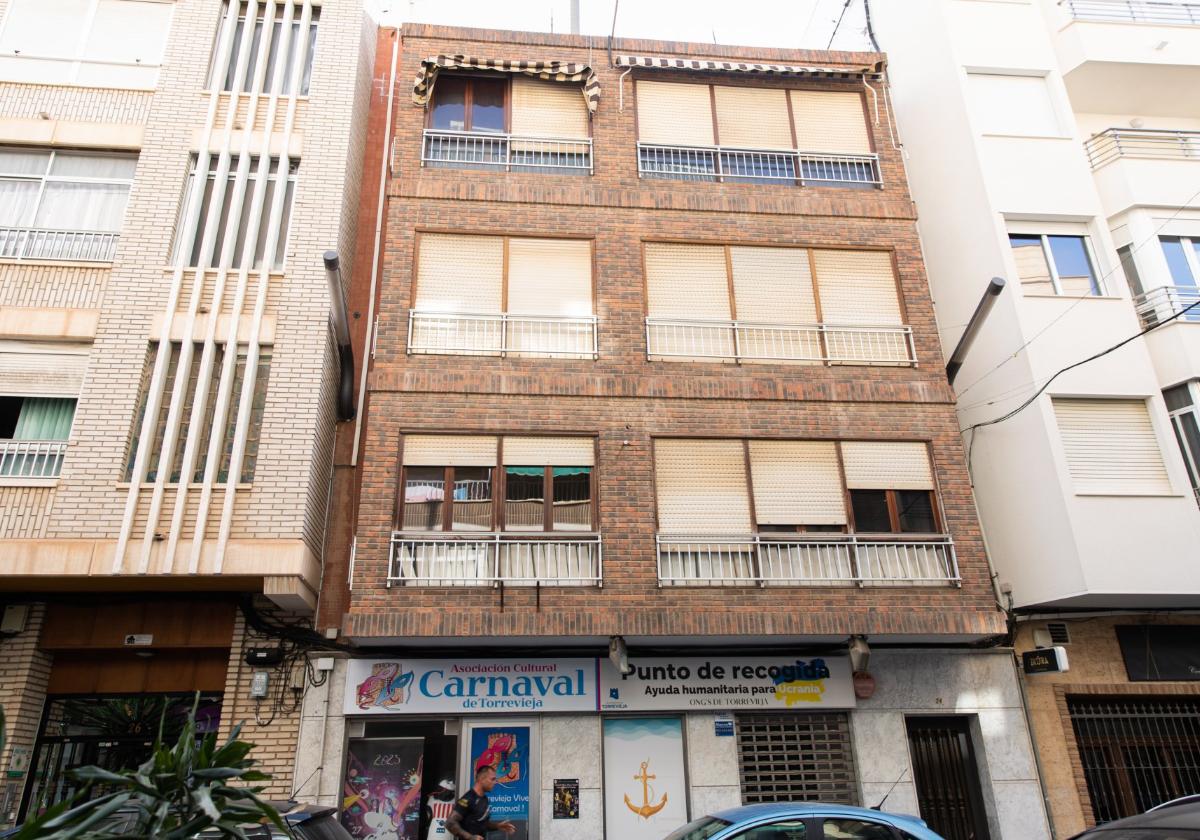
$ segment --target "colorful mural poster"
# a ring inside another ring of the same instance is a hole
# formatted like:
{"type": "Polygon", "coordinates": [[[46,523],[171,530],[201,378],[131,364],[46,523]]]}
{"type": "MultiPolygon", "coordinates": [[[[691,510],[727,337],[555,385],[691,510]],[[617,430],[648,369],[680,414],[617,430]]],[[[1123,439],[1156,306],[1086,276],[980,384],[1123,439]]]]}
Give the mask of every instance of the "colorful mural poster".
{"type": "Polygon", "coordinates": [[[342,824],[355,840],[418,840],[424,739],[420,738],[349,739],[341,813],[342,824]]]}
{"type": "MultiPolygon", "coordinates": [[[[508,836],[515,840],[528,840],[531,810],[530,793],[530,777],[532,769],[530,763],[530,727],[526,725],[475,727],[471,728],[469,776],[472,784],[476,770],[484,766],[491,766],[496,772],[496,786],[488,795],[491,810],[489,819],[498,822],[509,820],[516,826],[516,833],[508,836]]],[[[493,832],[495,837],[507,836],[499,832],[493,832]]]]}
{"type": "Polygon", "coordinates": [[[676,717],[614,718],[603,720],[604,796],[606,837],[612,840],[659,840],[688,821],[682,726],[681,719],[676,717]]]}

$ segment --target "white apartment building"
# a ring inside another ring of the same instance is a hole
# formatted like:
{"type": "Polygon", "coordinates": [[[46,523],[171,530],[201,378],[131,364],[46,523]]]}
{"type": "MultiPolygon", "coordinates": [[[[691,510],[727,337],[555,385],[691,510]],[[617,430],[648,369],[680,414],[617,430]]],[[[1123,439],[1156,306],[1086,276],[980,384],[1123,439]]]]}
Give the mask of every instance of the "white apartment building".
{"type": "Polygon", "coordinates": [[[305,682],[297,650],[271,630],[271,622],[304,625],[319,592],[339,374],[323,251],[339,251],[344,283],[351,273],[363,145],[374,63],[375,28],[354,0],[0,0],[0,608],[0,700],[8,719],[0,792],[0,822],[10,822],[73,793],[63,769],[92,762],[117,767],[135,764],[165,707],[169,721],[200,692],[202,724],[222,732],[245,718],[275,793],[289,794],[300,698],[305,682]],[[247,661],[250,648],[269,651],[262,666],[247,661]],[[251,688],[252,671],[264,670],[268,683],[251,688]]]}
{"type": "Polygon", "coordinates": [[[954,383],[980,515],[999,584],[1018,618],[1017,648],[1064,646],[1070,670],[1026,677],[1053,830],[1059,837],[1200,788],[1200,625],[1191,609],[1200,608],[1200,470],[1200,305],[1200,237],[1200,4],[1174,0],[875,0],[872,10],[880,48],[887,51],[899,137],[904,144],[944,350],[950,354],[992,276],[1008,281],[954,383]],[[1153,331],[1078,367],[1070,367],[1153,326],[1153,331]]]}

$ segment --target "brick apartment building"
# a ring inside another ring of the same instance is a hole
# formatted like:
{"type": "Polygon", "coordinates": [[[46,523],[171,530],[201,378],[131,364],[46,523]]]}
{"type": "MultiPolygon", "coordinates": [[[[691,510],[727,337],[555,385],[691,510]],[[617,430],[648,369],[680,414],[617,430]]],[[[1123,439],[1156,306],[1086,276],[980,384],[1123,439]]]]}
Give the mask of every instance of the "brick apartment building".
{"type": "Polygon", "coordinates": [[[165,707],[172,724],[199,691],[201,729],[225,731],[243,719],[276,795],[290,794],[304,675],[294,651],[270,630],[278,622],[302,624],[312,615],[320,582],[339,372],[322,251],[336,248],[350,271],[376,30],[355,2],[60,0],[0,1],[0,608],[0,702],[7,716],[0,819],[7,824],[75,792],[65,770],[94,762],[119,769],[141,761],[165,707]],[[269,668],[265,697],[251,690],[250,648],[278,650],[284,661],[269,668]]]}
{"type": "Polygon", "coordinates": [[[318,628],[348,645],[327,683],[307,692],[296,772],[307,798],[340,804],[356,837],[381,824],[403,837],[420,836],[475,766],[493,764],[503,782],[494,813],[516,820],[521,838],[658,838],[685,821],[736,803],[799,798],[872,805],[921,814],[947,837],[1037,838],[1049,836],[1014,665],[989,575],[885,86],[882,54],[775,50],[408,25],[379,33],[374,77],[391,81],[371,104],[351,311],[372,356],[359,420],[338,432],[334,508],[348,512],[330,531],[318,628]]]}

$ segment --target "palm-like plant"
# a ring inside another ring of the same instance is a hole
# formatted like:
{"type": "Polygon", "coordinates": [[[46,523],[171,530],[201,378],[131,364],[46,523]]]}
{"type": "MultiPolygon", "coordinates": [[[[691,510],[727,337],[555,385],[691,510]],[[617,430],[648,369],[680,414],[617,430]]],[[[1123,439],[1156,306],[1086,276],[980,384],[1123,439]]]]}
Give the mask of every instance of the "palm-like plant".
{"type": "Polygon", "coordinates": [[[56,805],[24,825],[13,840],[174,840],[187,840],[202,831],[245,840],[244,825],[268,821],[287,832],[278,812],[258,796],[263,788],[243,785],[268,780],[268,776],[252,768],[256,762],[249,755],[253,745],[238,739],[242,725],[236,726],[226,741],[218,746],[215,732],[197,738],[196,718],[199,694],[173,746],[163,743],[163,720],[150,757],[137,768],[119,773],[93,766],[72,771],[75,778],[89,787],[102,784],[111,793],[85,801],[87,788],[79,797],[56,805]],[[118,812],[131,815],[131,819],[115,819],[118,812]]]}

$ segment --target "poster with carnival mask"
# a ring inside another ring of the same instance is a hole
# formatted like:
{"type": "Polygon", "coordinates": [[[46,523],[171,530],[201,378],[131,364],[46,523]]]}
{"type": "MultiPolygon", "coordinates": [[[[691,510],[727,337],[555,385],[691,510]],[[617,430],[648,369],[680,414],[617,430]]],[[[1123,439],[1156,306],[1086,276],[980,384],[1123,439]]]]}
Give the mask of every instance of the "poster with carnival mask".
{"type": "Polygon", "coordinates": [[[349,740],[341,813],[342,824],[355,840],[418,840],[420,816],[422,771],[424,738],[357,738],[349,740]]]}
{"type": "MultiPolygon", "coordinates": [[[[530,764],[531,748],[530,727],[526,725],[502,725],[498,726],[473,726],[470,733],[470,760],[469,774],[472,781],[476,772],[484,766],[491,766],[496,771],[496,785],[488,794],[491,811],[489,819],[496,822],[511,821],[517,829],[511,840],[528,840],[530,832],[531,801],[530,764]]],[[[493,832],[488,837],[507,837],[499,832],[493,832]]]]}

